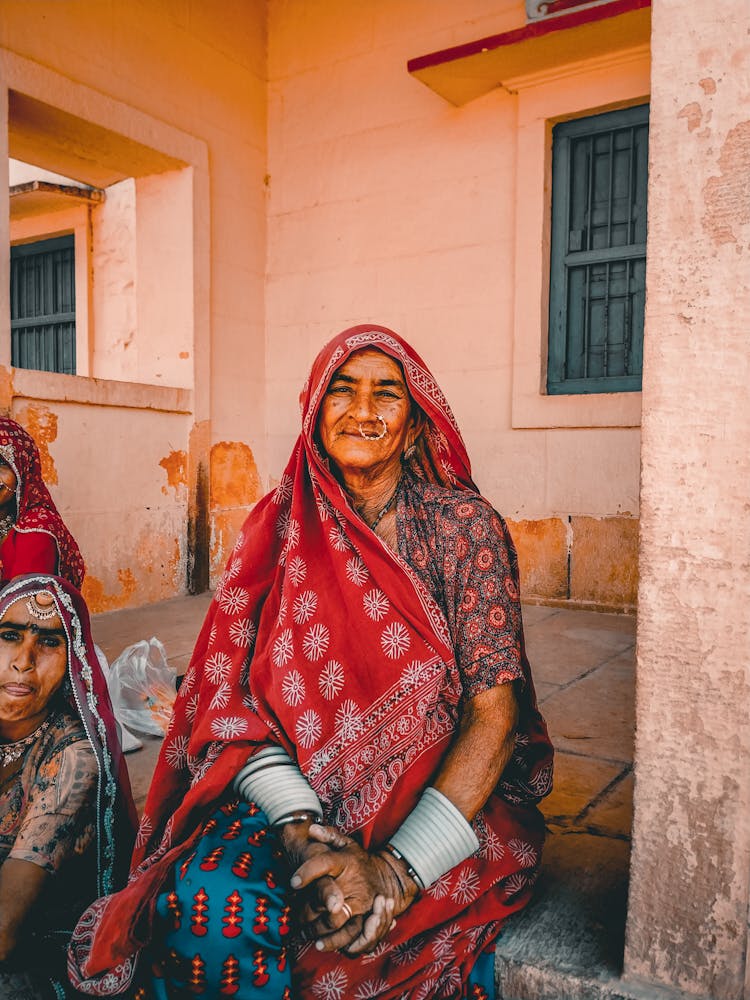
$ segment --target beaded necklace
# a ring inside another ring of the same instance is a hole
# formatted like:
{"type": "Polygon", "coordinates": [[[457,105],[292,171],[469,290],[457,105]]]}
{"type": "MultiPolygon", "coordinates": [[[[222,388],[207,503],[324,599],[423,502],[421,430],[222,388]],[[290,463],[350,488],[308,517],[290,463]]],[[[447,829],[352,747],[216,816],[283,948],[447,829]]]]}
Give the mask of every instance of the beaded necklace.
{"type": "Polygon", "coordinates": [[[52,720],[52,715],[48,715],[36,730],[22,739],[14,742],[6,743],[0,743],[0,766],[4,767],[18,760],[49,727],[52,720]]]}
{"type": "Polygon", "coordinates": [[[400,480],[399,480],[393,493],[386,503],[377,514],[374,520],[368,526],[374,531],[377,526],[385,515],[394,505],[398,491],[400,480]]]}

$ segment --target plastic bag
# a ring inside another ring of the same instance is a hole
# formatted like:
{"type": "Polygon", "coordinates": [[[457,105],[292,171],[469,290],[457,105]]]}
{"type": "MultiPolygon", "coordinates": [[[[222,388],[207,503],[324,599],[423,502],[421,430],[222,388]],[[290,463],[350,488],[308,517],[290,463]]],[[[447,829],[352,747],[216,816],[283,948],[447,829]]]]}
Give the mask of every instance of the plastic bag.
{"type": "Polygon", "coordinates": [[[157,638],[153,637],[149,640],[142,640],[126,648],[112,663],[107,674],[108,687],[116,719],[126,728],[145,734],[161,737],[165,735],[171,717],[173,704],[176,696],[176,673],[167,662],[164,646],[157,638]]]}
{"type": "MultiPolygon", "coordinates": [[[[115,717],[122,750],[124,754],[127,754],[141,748],[144,744],[115,717]]],[[[109,664],[103,650],[94,642],[94,649],[96,653],[102,673],[109,687],[109,664]]],[[[110,692],[110,700],[112,696],[110,692]]]]}

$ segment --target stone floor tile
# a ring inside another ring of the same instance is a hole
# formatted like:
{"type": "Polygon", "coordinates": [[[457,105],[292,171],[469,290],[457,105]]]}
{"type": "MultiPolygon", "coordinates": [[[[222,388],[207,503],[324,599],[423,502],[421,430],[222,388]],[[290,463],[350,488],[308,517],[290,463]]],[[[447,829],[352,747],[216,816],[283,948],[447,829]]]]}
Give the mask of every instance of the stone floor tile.
{"type": "Polygon", "coordinates": [[[557,749],[591,757],[630,764],[633,760],[635,667],[632,652],[614,657],[576,683],[548,696],[542,704],[542,711],[547,723],[552,741],[557,749]]]}
{"type": "Polygon", "coordinates": [[[555,768],[552,792],[541,802],[541,809],[548,823],[557,825],[572,826],[579,815],[596,800],[623,770],[622,765],[558,751],[555,756],[555,768]]]}
{"type": "Polygon", "coordinates": [[[529,604],[523,604],[522,611],[523,619],[525,628],[530,628],[552,617],[560,614],[560,609],[546,606],[529,604]]]}
{"type": "Polygon", "coordinates": [[[588,830],[594,830],[599,833],[613,834],[627,837],[631,835],[633,811],[633,791],[634,781],[632,772],[628,773],[607,792],[603,795],[599,802],[593,805],[580,819],[580,825],[588,830]]]}
{"type": "Polygon", "coordinates": [[[186,672],[192,657],[192,651],[173,657],[168,655],[168,661],[179,677],[186,672]]]}
{"type": "Polygon", "coordinates": [[[543,681],[538,681],[534,675],[534,684],[538,702],[541,705],[544,700],[552,694],[561,690],[561,685],[550,683],[543,681]]]}
{"type": "MultiPolygon", "coordinates": [[[[583,612],[568,612],[545,620],[527,631],[527,652],[535,681],[559,684],[570,684],[613,656],[631,650],[634,646],[634,633],[629,629],[611,628],[611,622],[605,621],[601,627],[590,621],[591,613],[583,612]]],[[[604,619],[613,619],[617,621],[620,616],[608,615],[598,615],[604,619]]]]}
{"type": "Polygon", "coordinates": [[[541,872],[534,898],[526,909],[512,919],[498,941],[496,971],[499,988],[498,997],[525,997],[524,976],[527,982],[529,969],[554,970],[556,975],[590,977],[619,976],[622,966],[630,845],[622,839],[596,836],[580,831],[567,830],[549,835],[544,851],[541,872]]]}
{"type": "MultiPolygon", "coordinates": [[[[593,627],[598,631],[613,631],[634,636],[636,627],[636,616],[596,611],[579,610],[568,608],[555,608],[545,607],[538,609],[543,612],[552,612],[548,617],[554,617],[556,622],[550,623],[554,628],[567,630],[579,627],[593,627]]],[[[524,616],[527,609],[531,605],[523,605],[524,616]]]]}
{"type": "MultiPolygon", "coordinates": [[[[202,625],[212,594],[208,593],[169,600],[139,608],[103,613],[92,616],[92,630],[95,640],[102,648],[110,663],[128,646],[140,640],[155,636],[163,643],[168,661],[178,674],[183,673],[187,666],[199,631],[202,625]]],[[[125,756],[138,813],[142,812],[153,771],[163,739],[135,732],[143,746],[125,756]]]]}
{"type": "Polygon", "coordinates": [[[211,599],[211,592],[199,595],[177,598],[138,608],[102,613],[92,616],[92,630],[95,640],[101,647],[110,662],[114,659],[128,646],[142,639],[158,638],[164,645],[168,659],[191,653],[211,599]]]}

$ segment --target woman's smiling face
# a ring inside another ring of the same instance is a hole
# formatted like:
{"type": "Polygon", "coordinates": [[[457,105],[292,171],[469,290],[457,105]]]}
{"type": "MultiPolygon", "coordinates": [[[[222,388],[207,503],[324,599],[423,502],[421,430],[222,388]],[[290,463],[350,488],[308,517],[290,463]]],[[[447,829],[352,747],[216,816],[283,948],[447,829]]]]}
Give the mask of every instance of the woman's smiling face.
{"type": "MultiPolygon", "coordinates": [[[[50,701],[62,685],[67,669],[67,644],[61,620],[58,613],[42,620],[30,610],[31,598],[20,598],[7,608],[0,619],[0,734],[6,739],[19,739],[36,728],[46,716],[50,701]]],[[[44,595],[40,594],[36,597],[41,602],[44,595]]]]}
{"type": "Polygon", "coordinates": [[[323,449],[345,478],[347,473],[375,478],[398,464],[405,449],[412,443],[415,427],[412,411],[412,403],[401,367],[393,358],[376,349],[367,348],[352,354],[333,375],[322,402],[318,418],[318,432],[323,449]]]}

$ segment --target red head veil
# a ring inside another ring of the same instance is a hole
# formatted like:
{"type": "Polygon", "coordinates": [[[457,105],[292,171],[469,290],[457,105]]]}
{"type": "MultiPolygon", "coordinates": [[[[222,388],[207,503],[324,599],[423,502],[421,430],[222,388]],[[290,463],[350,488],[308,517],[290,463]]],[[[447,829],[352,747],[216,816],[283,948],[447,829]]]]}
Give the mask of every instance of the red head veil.
{"type": "Polygon", "coordinates": [[[14,471],[17,480],[16,493],[16,518],[14,527],[17,532],[44,532],[54,539],[58,553],[58,574],[72,583],[76,588],[80,588],[85,572],[85,566],[78,546],[59,513],[42,476],[40,455],[36,444],[30,434],[13,419],[0,416],[0,454],[14,471]]]}
{"type": "Polygon", "coordinates": [[[93,642],[88,609],[80,593],[65,579],[44,574],[30,574],[17,577],[4,587],[0,595],[0,619],[13,603],[44,591],[52,594],[65,633],[67,648],[67,684],[65,688],[69,710],[83,721],[89,744],[97,759],[99,777],[97,795],[97,881],[99,893],[110,892],[124,883],[127,872],[128,857],[137,821],[126,765],[122,754],[117,727],[106,683],[93,642]]]}
{"type": "Polygon", "coordinates": [[[115,993],[130,981],[133,957],[149,937],[154,901],[172,863],[190,848],[208,814],[252,752],[269,743],[279,743],[296,758],[324,804],[327,821],[359,836],[365,845],[383,841],[409,813],[444,752],[451,735],[461,692],[445,617],[410,568],[384,544],[356,514],[314,440],[318,410],[333,373],[356,350],[374,346],[401,363],[410,393],[427,418],[412,467],[415,474],[454,489],[475,491],[464,443],[446,400],[421,358],[397,335],[383,327],[364,325],[342,332],[319,353],[302,394],[302,430],[276,490],[264,497],[248,516],[216,592],[179,693],[172,722],[159,758],[140,829],[128,888],[95,904],[79,925],[73,947],[74,979],[89,992],[115,993]]]}

